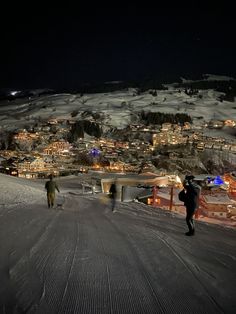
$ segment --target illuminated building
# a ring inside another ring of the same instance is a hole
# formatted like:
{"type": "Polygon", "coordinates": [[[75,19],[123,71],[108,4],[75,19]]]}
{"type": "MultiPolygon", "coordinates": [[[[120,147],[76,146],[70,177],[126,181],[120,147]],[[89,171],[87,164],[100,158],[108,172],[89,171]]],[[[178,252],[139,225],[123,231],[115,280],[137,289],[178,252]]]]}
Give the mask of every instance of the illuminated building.
{"type": "Polygon", "coordinates": [[[229,186],[228,192],[231,194],[236,196],[236,178],[233,174],[229,173],[228,173],[223,176],[225,183],[227,183],[229,186]]]}

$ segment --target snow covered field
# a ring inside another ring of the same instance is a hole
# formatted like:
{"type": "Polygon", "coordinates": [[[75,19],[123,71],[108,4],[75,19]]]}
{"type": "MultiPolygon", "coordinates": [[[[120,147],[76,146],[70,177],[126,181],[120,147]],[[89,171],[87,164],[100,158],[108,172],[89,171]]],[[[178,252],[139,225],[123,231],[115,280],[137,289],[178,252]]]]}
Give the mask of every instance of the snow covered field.
{"type": "Polygon", "coordinates": [[[0,291],[0,313],[156,313],[235,313],[236,307],[235,293],[236,277],[235,263],[236,257],[235,230],[228,228],[197,222],[196,236],[188,238],[183,234],[186,230],[184,217],[157,209],[152,209],[137,203],[117,203],[117,212],[111,213],[109,203],[100,195],[81,195],[81,179],[69,178],[58,179],[61,193],[57,195],[57,203],[63,202],[63,211],[60,207],[51,210],[47,209],[44,188],[44,181],[29,181],[0,175],[0,276],[1,280],[0,291]]]}
{"type": "MultiPolygon", "coordinates": [[[[77,120],[82,112],[87,111],[99,112],[103,114],[103,123],[104,128],[112,126],[119,128],[123,128],[137,120],[137,115],[141,110],[168,113],[187,113],[193,118],[193,122],[197,125],[203,122],[203,120],[208,121],[212,119],[236,119],[236,102],[220,101],[219,97],[222,93],[211,90],[200,90],[198,95],[188,96],[183,90],[179,93],[179,89],[169,85],[169,90],[157,90],[157,96],[153,96],[147,92],[137,95],[136,90],[131,87],[129,90],[106,93],[78,95],[70,94],[58,94],[45,96],[29,100],[18,99],[10,102],[5,101],[0,103],[0,127],[7,129],[11,129],[17,127],[22,127],[26,124],[34,123],[39,117],[43,119],[56,118],[62,118],[71,119],[71,113],[78,110],[78,115],[73,118],[77,120]]],[[[232,135],[227,134],[228,138],[232,135]]]]}

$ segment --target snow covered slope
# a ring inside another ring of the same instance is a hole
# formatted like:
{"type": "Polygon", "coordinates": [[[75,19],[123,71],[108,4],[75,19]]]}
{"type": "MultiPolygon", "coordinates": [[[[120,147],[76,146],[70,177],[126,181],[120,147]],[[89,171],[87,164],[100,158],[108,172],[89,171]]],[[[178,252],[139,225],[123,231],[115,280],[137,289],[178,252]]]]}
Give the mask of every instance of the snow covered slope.
{"type": "Polygon", "coordinates": [[[23,205],[28,204],[39,203],[45,196],[44,185],[40,186],[40,184],[36,184],[28,180],[0,174],[0,206],[5,208],[22,204],[23,205]]]}
{"type": "Polygon", "coordinates": [[[0,176],[0,198],[5,200],[4,208],[0,207],[0,313],[122,313],[171,313],[235,313],[236,308],[235,293],[236,278],[235,267],[236,254],[235,241],[235,230],[201,223],[196,223],[196,235],[192,237],[185,237],[186,224],[184,218],[162,210],[148,208],[136,203],[118,203],[115,214],[111,212],[109,203],[104,204],[99,195],[79,195],[73,192],[78,187],[73,178],[73,184],[64,179],[59,183],[63,191],[69,187],[72,193],[65,193],[66,200],[64,210],[48,210],[45,201],[40,200],[42,183],[35,183],[15,178],[0,176]],[[8,208],[12,201],[10,195],[22,202],[13,209],[8,208]]]}
{"type": "Polygon", "coordinates": [[[43,119],[56,118],[71,118],[71,112],[78,111],[78,115],[73,118],[78,119],[83,111],[90,111],[103,113],[103,126],[113,126],[119,128],[124,128],[132,122],[137,121],[137,113],[143,110],[148,111],[168,113],[186,113],[193,117],[195,124],[199,123],[199,117],[207,121],[211,119],[236,119],[236,102],[220,101],[219,97],[222,93],[212,90],[200,90],[197,95],[190,96],[185,93],[184,89],[180,90],[170,85],[168,90],[158,90],[156,97],[147,92],[138,95],[136,90],[132,88],[127,90],[106,93],[78,95],[70,94],[62,94],[48,95],[30,99],[17,99],[11,102],[3,101],[0,104],[0,127],[7,129],[11,129],[35,122],[39,117],[43,119]]]}

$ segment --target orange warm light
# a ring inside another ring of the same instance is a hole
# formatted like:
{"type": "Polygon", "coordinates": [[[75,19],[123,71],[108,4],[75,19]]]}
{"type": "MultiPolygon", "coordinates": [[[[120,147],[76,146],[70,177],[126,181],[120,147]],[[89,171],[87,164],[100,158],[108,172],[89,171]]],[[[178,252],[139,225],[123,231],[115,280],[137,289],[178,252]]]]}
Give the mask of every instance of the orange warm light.
{"type": "Polygon", "coordinates": [[[147,204],[150,205],[153,203],[153,199],[152,198],[148,198],[147,200],[147,204]]]}
{"type": "Polygon", "coordinates": [[[230,173],[226,173],[228,174],[225,174],[223,178],[226,184],[226,182],[227,182],[229,186],[228,192],[229,191],[231,193],[236,193],[236,180],[230,173]]]}

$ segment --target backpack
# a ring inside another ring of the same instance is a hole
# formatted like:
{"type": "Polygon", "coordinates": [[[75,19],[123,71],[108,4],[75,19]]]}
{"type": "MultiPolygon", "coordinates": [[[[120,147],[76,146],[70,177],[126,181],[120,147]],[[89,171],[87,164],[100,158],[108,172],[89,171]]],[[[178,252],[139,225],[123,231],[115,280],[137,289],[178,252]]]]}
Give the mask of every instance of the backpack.
{"type": "Polygon", "coordinates": [[[183,190],[179,192],[178,197],[181,202],[185,202],[186,200],[186,195],[185,190],[183,190]]]}

